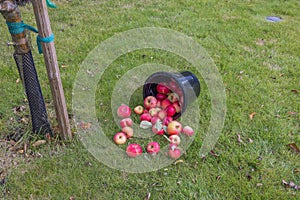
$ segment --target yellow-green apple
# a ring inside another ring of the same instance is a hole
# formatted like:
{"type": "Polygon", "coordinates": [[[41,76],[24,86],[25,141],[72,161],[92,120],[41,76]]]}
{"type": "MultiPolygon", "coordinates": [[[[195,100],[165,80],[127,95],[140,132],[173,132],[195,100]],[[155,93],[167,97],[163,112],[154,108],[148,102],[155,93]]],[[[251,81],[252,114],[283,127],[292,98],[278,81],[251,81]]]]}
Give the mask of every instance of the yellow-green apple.
{"type": "Polygon", "coordinates": [[[181,123],[175,120],[175,121],[170,122],[167,127],[167,131],[168,135],[177,135],[181,133],[182,127],[181,123]]]}
{"type": "Polygon", "coordinates": [[[134,109],[134,112],[139,115],[141,115],[142,114],[144,110],[143,106],[139,105],[140,106],[136,106],[134,109]]]}
{"type": "Polygon", "coordinates": [[[126,143],[127,139],[127,138],[126,134],[122,132],[119,132],[115,134],[113,138],[114,142],[119,145],[122,144],[126,143]]]}
{"type": "Polygon", "coordinates": [[[174,93],[169,93],[167,98],[169,99],[171,103],[173,103],[179,100],[179,97],[176,93],[172,92],[174,93]]]}
{"type": "Polygon", "coordinates": [[[153,117],[157,116],[159,112],[161,109],[161,108],[156,107],[154,108],[150,108],[149,113],[152,117],[153,117]]]}

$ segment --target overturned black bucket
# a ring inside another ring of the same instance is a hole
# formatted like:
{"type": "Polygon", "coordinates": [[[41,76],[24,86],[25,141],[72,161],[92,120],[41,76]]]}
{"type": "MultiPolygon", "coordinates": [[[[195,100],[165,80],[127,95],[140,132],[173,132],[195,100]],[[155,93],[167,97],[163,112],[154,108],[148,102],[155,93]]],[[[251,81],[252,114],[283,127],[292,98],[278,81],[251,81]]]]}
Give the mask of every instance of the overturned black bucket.
{"type": "Polygon", "coordinates": [[[196,100],[200,93],[200,83],[196,75],[191,72],[187,71],[184,71],[179,73],[173,72],[159,72],[155,73],[150,76],[149,76],[145,82],[143,89],[143,96],[144,100],[147,96],[156,96],[158,92],[157,92],[156,88],[159,83],[163,83],[167,85],[173,85],[174,88],[174,82],[175,84],[175,89],[171,87],[170,89],[178,94],[180,101],[181,111],[180,113],[176,113],[173,117],[173,119],[178,119],[181,115],[186,109],[189,104],[196,100]]]}

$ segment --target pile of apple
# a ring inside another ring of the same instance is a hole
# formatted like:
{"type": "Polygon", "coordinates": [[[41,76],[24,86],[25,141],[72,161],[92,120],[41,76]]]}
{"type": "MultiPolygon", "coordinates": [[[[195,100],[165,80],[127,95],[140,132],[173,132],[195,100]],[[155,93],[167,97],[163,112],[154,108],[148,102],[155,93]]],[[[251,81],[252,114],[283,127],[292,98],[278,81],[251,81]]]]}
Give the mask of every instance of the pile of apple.
{"type": "MultiPolygon", "coordinates": [[[[180,134],[183,134],[190,137],[194,134],[194,130],[189,126],[184,126],[178,121],[173,119],[173,116],[181,112],[181,106],[183,103],[183,99],[182,94],[175,83],[171,81],[172,82],[166,83],[164,82],[157,84],[156,88],[157,96],[149,96],[144,99],[144,105],[138,105],[133,109],[135,114],[139,115],[140,123],[140,128],[150,128],[154,134],[161,135],[169,141],[170,145],[167,154],[170,158],[176,159],[180,157],[182,153],[182,151],[179,146],[181,141],[180,134]]],[[[129,106],[123,104],[118,107],[117,114],[121,119],[119,124],[122,128],[121,132],[116,133],[113,139],[116,144],[125,144],[128,138],[132,138],[134,134],[132,126],[133,122],[131,118],[131,110],[129,106]]],[[[143,152],[141,145],[135,143],[127,145],[126,152],[129,157],[136,157],[142,154],[143,152]]],[[[160,152],[160,146],[158,142],[152,141],[146,147],[146,152],[154,156],[160,152]]]]}

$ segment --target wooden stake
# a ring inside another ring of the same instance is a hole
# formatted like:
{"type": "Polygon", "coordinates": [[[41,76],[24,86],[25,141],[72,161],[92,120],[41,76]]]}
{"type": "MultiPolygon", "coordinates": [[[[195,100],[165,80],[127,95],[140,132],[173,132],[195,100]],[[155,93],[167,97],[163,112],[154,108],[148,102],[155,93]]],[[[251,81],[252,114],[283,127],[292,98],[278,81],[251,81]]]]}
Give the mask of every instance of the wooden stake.
{"type": "MultiPolygon", "coordinates": [[[[42,42],[42,46],[44,58],[51,89],[53,99],[58,123],[62,139],[68,140],[72,138],[67,110],[64,93],[60,76],[60,74],[54,42],[46,43],[42,42]]],[[[46,2],[45,0],[31,0],[33,7],[39,34],[42,38],[49,37],[52,33],[46,2]]]]}

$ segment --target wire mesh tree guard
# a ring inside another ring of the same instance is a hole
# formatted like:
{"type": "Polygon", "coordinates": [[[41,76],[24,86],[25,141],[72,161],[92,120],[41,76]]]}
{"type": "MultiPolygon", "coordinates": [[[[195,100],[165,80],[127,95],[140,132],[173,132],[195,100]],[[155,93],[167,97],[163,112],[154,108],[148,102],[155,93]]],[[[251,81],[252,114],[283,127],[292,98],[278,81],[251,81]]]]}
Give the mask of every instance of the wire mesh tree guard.
{"type": "Polygon", "coordinates": [[[26,0],[0,0],[0,11],[6,21],[14,46],[15,51],[13,55],[21,78],[23,82],[28,101],[29,103],[33,132],[38,133],[50,133],[52,132],[48,118],[42,93],[34,63],[28,38],[28,30],[33,31],[38,33],[37,39],[39,51],[43,53],[53,100],[58,124],[60,131],[61,138],[65,140],[71,139],[72,137],[64,93],[61,80],[54,43],[54,36],[52,32],[47,7],[56,7],[50,0],[31,0],[38,30],[24,23],[22,20],[20,11],[18,7],[24,5],[30,1],[26,0]]]}

